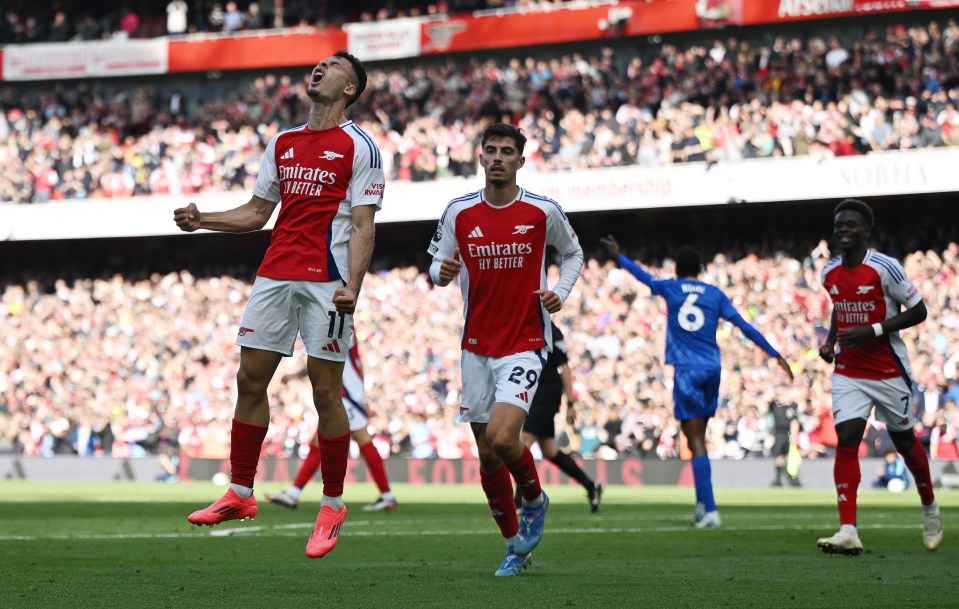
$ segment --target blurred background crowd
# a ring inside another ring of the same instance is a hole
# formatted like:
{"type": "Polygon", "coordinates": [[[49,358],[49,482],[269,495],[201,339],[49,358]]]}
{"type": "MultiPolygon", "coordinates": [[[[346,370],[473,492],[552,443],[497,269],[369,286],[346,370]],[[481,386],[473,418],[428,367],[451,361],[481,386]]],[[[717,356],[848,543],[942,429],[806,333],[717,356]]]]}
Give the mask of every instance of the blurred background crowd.
{"type": "MultiPolygon", "coordinates": [[[[601,46],[549,56],[508,56],[485,60],[421,60],[371,69],[368,90],[349,114],[378,140],[388,180],[423,181],[476,174],[476,136],[489,121],[505,120],[521,125],[529,137],[527,170],[545,172],[587,168],[691,162],[711,163],[780,156],[830,157],[959,145],[959,23],[951,20],[906,26],[870,27],[841,36],[776,36],[765,41],[731,37],[696,43],[601,46]]],[[[202,85],[124,83],[34,87],[7,86],[0,89],[0,202],[37,203],[52,200],[251,190],[267,142],[276,132],[302,123],[307,103],[304,70],[243,78],[232,76],[202,85]]]]}
{"type": "MultiPolygon", "coordinates": [[[[133,456],[179,451],[194,457],[227,458],[239,351],[232,342],[252,283],[234,269],[221,269],[219,274],[196,276],[189,271],[16,282],[5,285],[0,306],[0,452],[45,456],[61,454],[133,456]]],[[[708,447],[713,458],[739,459],[767,454],[771,447],[769,405],[774,400],[796,403],[801,414],[800,450],[811,459],[829,452],[835,444],[830,397],[830,367],[817,359],[829,298],[819,286],[819,271],[828,257],[828,247],[822,243],[806,255],[715,255],[702,278],[724,288],[741,312],[790,360],[798,379],[790,386],[765,355],[729,324],[720,326],[719,341],[723,350],[722,404],[709,428],[708,447]]],[[[562,413],[556,418],[560,444],[590,460],[632,456],[659,459],[678,458],[684,451],[672,410],[670,369],[663,366],[665,319],[663,304],[647,288],[606,259],[587,260],[580,282],[556,319],[566,335],[574,381],[576,424],[568,425],[562,413]]],[[[454,424],[461,389],[459,367],[462,302],[458,288],[434,289],[427,275],[414,267],[397,267],[367,276],[355,322],[365,369],[372,430],[382,453],[422,458],[470,456],[475,451],[468,426],[454,424]]],[[[922,326],[904,333],[920,395],[918,434],[934,458],[957,458],[959,333],[959,245],[951,243],[942,250],[917,251],[906,256],[904,267],[925,298],[930,314],[922,326]]],[[[306,359],[298,344],[296,356],[285,359],[270,390],[272,422],[264,450],[267,456],[298,455],[314,434],[316,418],[308,383],[301,373],[306,359]]],[[[890,444],[881,424],[872,423],[862,453],[881,456],[890,444]]],[[[648,267],[655,275],[670,275],[673,263],[667,258],[648,267]]]]}
{"type": "MultiPolygon", "coordinates": [[[[898,20],[845,21],[828,26],[722,30],[527,49],[370,65],[368,92],[348,112],[380,145],[388,181],[426,181],[459,177],[475,186],[477,136],[489,122],[504,120],[521,126],[528,136],[526,171],[547,172],[693,162],[726,163],[770,156],[823,158],[959,145],[959,25],[954,17],[901,13],[898,20]]],[[[192,245],[160,239],[137,242],[151,265],[111,264],[80,272],[54,261],[0,260],[0,453],[126,457],[156,454],[227,458],[239,351],[233,341],[263,244],[234,264],[207,262],[202,253],[184,254],[192,245]]],[[[0,83],[0,204],[39,204],[50,201],[224,192],[250,193],[266,144],[276,132],[303,123],[307,107],[305,69],[41,83],[0,83]]],[[[680,220],[697,227],[654,226],[669,212],[649,209],[638,215],[654,225],[643,235],[619,233],[621,243],[659,277],[673,273],[667,253],[682,239],[710,239],[705,279],[725,289],[741,312],[791,361],[798,379],[789,386],[764,355],[729,325],[720,328],[724,372],[719,412],[709,427],[708,448],[713,458],[739,459],[767,455],[771,447],[771,401],[796,403],[801,416],[800,450],[809,459],[829,453],[836,441],[831,419],[830,368],[817,358],[829,305],[818,275],[829,254],[827,221],[800,239],[790,232],[797,217],[766,211],[767,225],[740,227],[750,212],[743,207],[727,225],[711,225],[703,210],[680,220]]],[[[604,222],[625,231],[625,216],[572,217],[589,256],[580,281],[557,319],[567,338],[575,388],[576,423],[556,418],[560,444],[588,459],[681,457],[686,450],[672,415],[671,371],[663,365],[665,307],[650,291],[595,250],[604,222]]],[[[460,393],[459,348],[463,304],[457,288],[435,289],[409,247],[411,228],[399,256],[378,244],[374,270],[366,279],[356,320],[375,441],[384,455],[458,459],[475,451],[468,427],[454,423],[460,393]]],[[[0,14],[0,44],[251,32],[276,27],[322,28],[347,23],[487,10],[550,10],[556,3],[539,0],[420,0],[280,1],[146,0],[120,7],[111,0],[4,1],[0,14]]],[[[901,259],[931,311],[925,324],[904,333],[920,395],[917,432],[934,459],[958,459],[959,410],[959,254],[954,217],[898,209],[877,246],[901,259]]],[[[300,455],[316,427],[300,346],[283,364],[270,390],[272,422],[263,453],[268,456],[300,455]]],[[[871,422],[862,453],[881,457],[890,444],[880,425],[871,422]]],[[[93,261],[100,242],[68,262],[93,261]]]]}
{"type": "Polygon", "coordinates": [[[530,11],[547,10],[568,0],[439,0],[433,3],[417,0],[328,0],[320,2],[305,0],[140,0],[136,2],[119,3],[114,0],[54,0],[40,4],[24,0],[6,0],[3,5],[0,27],[0,44],[21,44],[78,40],[143,38],[201,33],[235,33],[266,29],[296,27],[322,28],[356,22],[366,22],[408,17],[441,17],[486,10],[530,11]]]}

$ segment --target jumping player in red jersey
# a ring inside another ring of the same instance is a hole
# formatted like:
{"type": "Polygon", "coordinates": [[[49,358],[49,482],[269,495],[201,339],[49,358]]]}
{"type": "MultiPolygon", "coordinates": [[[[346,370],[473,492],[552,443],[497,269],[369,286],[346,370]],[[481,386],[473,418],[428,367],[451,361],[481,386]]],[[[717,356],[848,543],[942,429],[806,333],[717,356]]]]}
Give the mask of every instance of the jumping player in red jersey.
{"type": "Polygon", "coordinates": [[[298,333],[308,353],[307,369],[318,414],[319,445],[323,464],[323,496],[315,528],[306,548],[308,557],[322,557],[334,548],[347,512],[342,500],[350,437],[348,419],[341,400],[341,380],[353,330],[353,315],[360,289],[372,256],[375,212],[381,208],[384,178],[380,153],[370,136],[344,117],[344,110],[362,94],[368,80],[362,63],[349,53],[342,51],[317,63],[306,91],[312,103],[307,124],[276,134],[267,145],[251,201],[230,211],[201,213],[194,203],[174,211],[174,222],[187,233],[200,229],[228,232],[246,232],[263,228],[279,204],[279,214],[240,326],[237,342],[241,349],[231,447],[231,489],[210,507],[192,513],[187,520],[198,525],[214,525],[227,520],[253,518],[258,513],[252,487],[260,452],[269,422],[268,386],[283,356],[290,356],[298,333]]]}
{"type": "Polygon", "coordinates": [[[873,211],[862,201],[847,199],[838,204],[834,213],[834,239],[842,255],[829,261],[822,272],[822,283],[833,303],[832,322],[826,341],[820,348],[820,357],[828,363],[835,363],[832,387],[833,413],[838,440],[834,469],[841,527],[835,535],[818,540],[818,546],[824,553],[858,555],[864,549],[857,533],[857,492],[861,477],[858,453],[868,419],[874,406],[876,418],[884,423],[898,452],[902,455],[915,481],[921,499],[923,515],[923,543],[927,550],[934,551],[939,547],[943,536],[940,513],[934,495],[927,455],[914,434],[914,392],[907,351],[898,331],[917,325],[926,319],[927,310],[917,290],[907,277],[898,260],[867,249],[867,241],[874,223],[873,211]]]}
{"type": "MultiPolygon", "coordinates": [[[[383,459],[377,449],[368,430],[369,419],[366,410],[363,370],[357,343],[354,337],[345,366],[342,385],[343,402],[349,421],[350,433],[358,445],[360,454],[364,460],[372,478],[380,492],[379,498],[371,504],[364,506],[363,510],[367,512],[396,510],[398,506],[395,496],[391,490],[383,459]]],[[[302,491],[322,465],[317,434],[309,445],[309,452],[300,465],[292,485],[287,489],[275,494],[265,493],[265,497],[272,503],[291,509],[298,507],[302,491]]],[[[296,376],[306,375],[306,370],[296,376]]]]}
{"type": "Polygon", "coordinates": [[[559,311],[578,278],[583,264],[583,251],[564,213],[556,202],[518,187],[515,175],[525,162],[523,155],[526,138],[518,128],[505,124],[492,124],[482,133],[480,162],[485,172],[485,188],[449,202],[428,250],[433,257],[429,275],[438,286],[447,286],[462,270],[461,287],[465,304],[465,324],[462,342],[462,396],[459,421],[469,422],[477,443],[482,485],[494,518],[506,542],[507,554],[496,575],[516,576],[529,564],[531,551],[541,541],[549,501],[541,487],[533,456],[519,436],[551,345],[550,315],[559,311]],[[551,290],[545,283],[546,245],[554,246],[562,258],[559,280],[551,290]],[[524,496],[521,521],[514,510],[511,474],[524,496]]]}

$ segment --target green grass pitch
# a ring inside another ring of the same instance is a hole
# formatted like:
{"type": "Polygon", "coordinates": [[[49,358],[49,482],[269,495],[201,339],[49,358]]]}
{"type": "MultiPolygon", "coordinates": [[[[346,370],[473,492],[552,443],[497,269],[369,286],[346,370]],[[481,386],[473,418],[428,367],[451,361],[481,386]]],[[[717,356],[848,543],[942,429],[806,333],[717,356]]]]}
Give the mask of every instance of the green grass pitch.
{"type": "Polygon", "coordinates": [[[36,483],[9,481],[0,483],[0,607],[9,608],[300,608],[586,608],[887,608],[955,607],[959,567],[959,493],[939,492],[946,537],[938,552],[928,553],[921,544],[921,515],[916,492],[860,491],[859,532],[867,551],[860,557],[823,556],[816,548],[816,538],[833,533],[838,525],[833,492],[801,489],[717,490],[724,528],[697,532],[690,527],[693,489],[672,487],[609,487],[600,513],[591,515],[579,487],[553,486],[544,540],[534,553],[533,566],[517,579],[493,577],[505,550],[478,486],[395,486],[401,507],[393,513],[365,514],[360,508],[375,497],[372,486],[347,487],[349,515],[336,550],[323,559],[309,560],[303,553],[318,507],[320,484],[308,486],[301,508],[292,512],[265,502],[261,492],[282,488],[259,483],[260,515],[253,521],[227,523],[211,529],[194,527],[185,520],[188,513],[208,504],[225,490],[207,483],[173,485],[134,483],[36,483]]]}

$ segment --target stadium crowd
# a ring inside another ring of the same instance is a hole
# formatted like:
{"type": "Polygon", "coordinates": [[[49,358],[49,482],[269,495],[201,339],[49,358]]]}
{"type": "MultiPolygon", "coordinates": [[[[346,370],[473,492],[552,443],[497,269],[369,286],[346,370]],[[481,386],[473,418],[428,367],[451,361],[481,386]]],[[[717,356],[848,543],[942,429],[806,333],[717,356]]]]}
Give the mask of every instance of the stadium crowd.
{"type": "MultiPolygon", "coordinates": [[[[129,456],[182,453],[196,457],[227,458],[239,352],[232,340],[252,283],[234,269],[223,269],[216,275],[195,276],[186,271],[163,274],[11,282],[3,287],[0,319],[0,452],[42,457],[63,454],[129,456]]],[[[828,453],[836,440],[831,418],[830,367],[817,358],[829,299],[819,285],[819,271],[828,257],[828,247],[822,242],[808,256],[714,256],[703,278],[722,287],[738,307],[790,361],[798,378],[793,385],[729,324],[720,327],[724,374],[720,408],[709,428],[708,445],[713,458],[738,459],[767,454],[771,447],[769,405],[774,399],[796,403],[802,415],[801,451],[809,459],[828,453]]],[[[608,459],[632,455],[662,460],[682,456],[684,449],[672,411],[670,370],[662,365],[665,316],[660,302],[648,289],[608,261],[589,258],[579,283],[556,320],[567,336],[578,416],[575,425],[568,425],[562,413],[556,418],[560,444],[588,459],[608,459]]],[[[462,301],[458,290],[433,290],[428,276],[411,266],[368,274],[358,309],[357,323],[375,442],[385,455],[455,458],[474,454],[469,427],[453,423],[461,391],[459,368],[462,301]]],[[[939,251],[917,251],[905,257],[904,268],[925,297],[930,316],[919,328],[904,332],[920,393],[918,433],[934,459],[957,459],[959,384],[959,245],[952,243],[939,251]]],[[[309,384],[301,374],[306,358],[298,344],[295,357],[285,359],[269,391],[272,421],[264,449],[266,456],[299,454],[311,439],[316,421],[309,384]]],[[[862,452],[874,456],[884,454],[890,438],[873,422],[862,452]]],[[[647,267],[658,276],[672,273],[669,259],[647,267]]]]}
{"type": "Polygon", "coordinates": [[[78,40],[146,38],[168,35],[204,33],[234,33],[274,28],[302,27],[321,28],[355,22],[366,22],[408,17],[442,18],[446,16],[485,10],[529,11],[546,9],[569,0],[438,0],[434,2],[419,0],[352,0],[339,2],[299,0],[287,0],[278,3],[273,0],[142,0],[135,4],[118,5],[110,0],[62,0],[40,4],[19,0],[6,0],[0,20],[0,44],[22,44],[78,40]]]}
{"type": "MultiPolygon", "coordinates": [[[[489,121],[506,119],[521,126],[529,137],[527,167],[540,171],[689,162],[722,162],[761,157],[810,155],[817,158],[959,145],[959,22],[869,29],[854,40],[776,37],[767,45],[736,38],[716,39],[712,45],[609,46],[547,59],[519,57],[461,62],[424,60],[401,67],[371,68],[368,91],[349,114],[378,140],[388,179],[422,181],[476,173],[476,136],[489,121]]],[[[53,200],[251,190],[266,143],[278,131],[301,123],[307,106],[303,78],[278,72],[248,81],[232,80],[220,96],[212,86],[197,90],[195,95],[147,85],[112,89],[104,85],[59,86],[35,95],[13,87],[0,90],[0,202],[29,203],[53,200]]]]}

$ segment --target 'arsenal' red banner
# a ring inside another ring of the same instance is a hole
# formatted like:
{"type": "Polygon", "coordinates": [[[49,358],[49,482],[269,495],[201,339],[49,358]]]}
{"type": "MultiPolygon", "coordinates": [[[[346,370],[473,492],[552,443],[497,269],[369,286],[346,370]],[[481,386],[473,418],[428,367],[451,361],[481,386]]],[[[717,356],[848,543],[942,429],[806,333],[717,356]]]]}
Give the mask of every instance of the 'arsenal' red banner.
{"type": "Polygon", "coordinates": [[[801,20],[819,19],[868,14],[900,12],[920,9],[929,10],[959,7],[959,0],[724,0],[728,5],[742,3],[742,25],[752,25],[801,20]]]}

